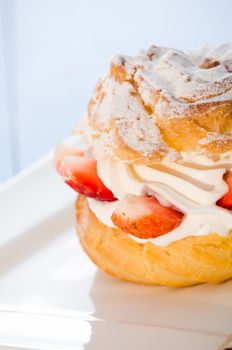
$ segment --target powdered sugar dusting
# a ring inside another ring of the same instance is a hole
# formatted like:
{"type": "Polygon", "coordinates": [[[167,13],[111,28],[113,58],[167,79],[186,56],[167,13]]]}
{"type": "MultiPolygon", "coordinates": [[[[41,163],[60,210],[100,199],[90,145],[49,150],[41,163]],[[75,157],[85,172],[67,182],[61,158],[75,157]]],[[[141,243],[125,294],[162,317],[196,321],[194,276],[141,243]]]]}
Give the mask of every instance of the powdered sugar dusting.
{"type": "Polygon", "coordinates": [[[184,115],[188,113],[190,108],[193,108],[199,104],[206,103],[209,98],[211,102],[223,100],[224,93],[227,93],[227,98],[232,100],[232,74],[228,69],[227,65],[219,64],[208,69],[201,68],[192,60],[190,56],[181,51],[167,48],[152,47],[146,52],[141,52],[138,56],[132,57],[125,56],[124,61],[124,66],[130,67],[128,74],[133,71],[132,66],[136,71],[133,77],[145,102],[150,105],[155,107],[157,113],[162,116],[162,112],[165,116],[168,109],[168,115],[184,115]],[[154,96],[159,96],[160,100],[155,99],[154,96]]]}
{"type": "Polygon", "coordinates": [[[215,141],[223,143],[228,140],[232,140],[232,134],[228,135],[221,134],[212,132],[209,132],[207,136],[207,137],[204,138],[198,141],[199,144],[202,145],[206,145],[211,143],[215,141]]]}
{"type": "MultiPolygon", "coordinates": [[[[169,48],[152,46],[146,51],[140,51],[138,55],[133,57],[121,55],[116,55],[111,62],[111,70],[108,76],[98,84],[93,98],[90,103],[88,114],[91,126],[96,131],[92,139],[99,153],[101,148],[105,148],[105,152],[110,153],[111,148],[117,146],[116,138],[119,137],[128,147],[137,152],[143,157],[149,157],[157,151],[162,157],[173,160],[178,157],[178,152],[170,148],[164,141],[157,125],[160,118],[182,118],[198,112],[198,108],[205,106],[211,109],[217,108],[218,103],[226,103],[232,100],[232,51],[231,46],[226,45],[214,50],[208,47],[191,54],[187,54],[179,50],[169,48]]],[[[219,142],[221,137],[224,141],[225,135],[209,133],[208,137],[199,141],[200,146],[213,142],[215,137],[219,142]]]]}
{"type": "Polygon", "coordinates": [[[193,62],[198,66],[204,68],[214,67],[220,65],[222,65],[226,67],[227,71],[232,72],[232,44],[228,43],[227,43],[217,47],[215,47],[210,45],[206,45],[197,50],[190,52],[190,56],[193,62]]]}
{"type": "Polygon", "coordinates": [[[156,127],[153,119],[149,119],[141,113],[139,116],[139,119],[133,117],[133,112],[117,122],[117,127],[120,135],[125,143],[131,148],[140,153],[146,157],[148,157],[153,153],[155,149],[160,150],[163,143],[161,139],[160,132],[158,128],[156,127]],[[130,115],[130,119],[126,117],[130,115]]]}
{"type": "Polygon", "coordinates": [[[102,131],[108,129],[108,131],[112,129],[118,133],[124,143],[137,152],[146,157],[153,153],[155,149],[158,150],[166,147],[161,137],[160,132],[155,123],[154,119],[149,117],[145,109],[139,96],[135,95],[133,86],[127,82],[119,83],[110,78],[106,78],[101,87],[103,96],[94,108],[94,114],[95,122],[102,131]]]}

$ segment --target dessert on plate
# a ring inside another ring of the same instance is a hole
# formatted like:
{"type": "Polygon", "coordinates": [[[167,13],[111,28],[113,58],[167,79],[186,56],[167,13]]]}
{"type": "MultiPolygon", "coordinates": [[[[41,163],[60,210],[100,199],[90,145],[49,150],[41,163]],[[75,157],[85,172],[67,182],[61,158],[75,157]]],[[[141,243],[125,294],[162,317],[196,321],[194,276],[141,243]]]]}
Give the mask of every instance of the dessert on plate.
{"type": "Polygon", "coordinates": [[[85,116],[74,130],[71,137],[57,147],[55,158],[55,167],[66,183],[79,193],[76,203],[77,229],[81,244],[91,259],[104,271],[121,279],[149,285],[162,285],[179,287],[205,283],[219,283],[232,278],[232,45],[223,45],[216,48],[208,47],[188,53],[169,48],[153,46],[133,57],[120,55],[113,57],[108,74],[98,82],[85,116]],[[81,150],[77,135],[81,135],[85,146],[81,150]]]}

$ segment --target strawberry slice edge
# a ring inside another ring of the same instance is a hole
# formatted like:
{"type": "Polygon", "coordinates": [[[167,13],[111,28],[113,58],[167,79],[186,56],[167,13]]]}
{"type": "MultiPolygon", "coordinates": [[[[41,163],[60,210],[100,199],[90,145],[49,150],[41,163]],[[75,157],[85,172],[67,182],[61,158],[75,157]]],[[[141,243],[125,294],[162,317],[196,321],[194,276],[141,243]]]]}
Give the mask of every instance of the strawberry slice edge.
{"type": "Polygon", "coordinates": [[[228,172],[224,175],[224,179],[228,186],[228,192],[221,198],[217,201],[217,205],[226,209],[232,209],[232,171],[229,172],[228,172]]]}
{"type": "Polygon", "coordinates": [[[83,195],[102,201],[114,201],[118,199],[114,197],[112,192],[106,187],[99,177],[97,173],[97,161],[93,158],[82,157],[72,156],[68,156],[63,160],[58,169],[59,174],[63,177],[64,181],[73,189],[77,192],[83,195]]]}
{"type": "Polygon", "coordinates": [[[170,207],[165,207],[160,204],[157,199],[153,197],[143,196],[137,196],[130,194],[128,194],[120,201],[116,209],[113,213],[111,218],[114,225],[118,227],[123,231],[139,238],[154,238],[167,233],[173,230],[180,225],[183,215],[183,214],[176,210],[170,207]]]}
{"type": "Polygon", "coordinates": [[[61,144],[58,144],[55,151],[54,160],[54,166],[57,171],[58,171],[59,167],[65,158],[65,157],[70,156],[76,156],[81,157],[79,156],[84,156],[84,150],[69,145],[64,143],[59,143],[61,144]]]}

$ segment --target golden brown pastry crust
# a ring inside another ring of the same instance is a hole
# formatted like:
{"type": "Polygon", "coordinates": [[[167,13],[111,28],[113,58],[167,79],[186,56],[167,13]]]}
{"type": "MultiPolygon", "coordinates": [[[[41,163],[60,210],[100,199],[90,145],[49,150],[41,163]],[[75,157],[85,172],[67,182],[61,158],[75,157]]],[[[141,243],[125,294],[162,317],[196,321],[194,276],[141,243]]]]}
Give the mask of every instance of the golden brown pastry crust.
{"type": "Polygon", "coordinates": [[[136,242],[121,230],[108,227],[99,221],[90,209],[86,198],[80,195],[76,202],[76,209],[77,229],[80,240],[83,247],[91,259],[104,271],[120,279],[147,285],[163,285],[173,287],[183,287],[206,282],[209,283],[219,283],[232,278],[232,229],[226,238],[215,233],[207,236],[189,237],[172,243],[167,246],[163,247],[156,246],[150,243],[142,244],[136,242]]]}
{"type": "Polygon", "coordinates": [[[232,56],[226,59],[217,57],[205,56],[203,60],[196,59],[178,50],[152,46],[149,50],[145,51],[134,57],[124,56],[116,56],[111,62],[109,74],[97,84],[94,94],[88,105],[88,122],[92,132],[92,145],[97,156],[104,149],[104,156],[114,157],[126,161],[143,164],[156,162],[160,162],[165,157],[174,161],[180,159],[182,151],[198,152],[213,158],[218,155],[232,151],[232,56]],[[209,64],[209,60],[215,63],[209,64]]]}

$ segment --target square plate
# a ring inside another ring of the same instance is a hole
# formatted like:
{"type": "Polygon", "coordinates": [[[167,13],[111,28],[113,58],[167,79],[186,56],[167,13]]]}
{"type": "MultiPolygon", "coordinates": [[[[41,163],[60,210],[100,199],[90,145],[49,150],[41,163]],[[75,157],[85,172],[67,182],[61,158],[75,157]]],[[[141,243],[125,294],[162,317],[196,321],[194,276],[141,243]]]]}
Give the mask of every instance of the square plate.
{"type": "Polygon", "coordinates": [[[232,331],[232,281],[219,285],[203,285],[187,288],[177,289],[141,286],[116,280],[98,271],[82,250],[75,233],[74,207],[75,193],[65,185],[52,168],[52,152],[26,170],[0,187],[1,234],[0,239],[0,349],[86,349],[90,350],[115,349],[150,349],[165,350],[176,349],[201,350],[216,349],[232,331]]]}

